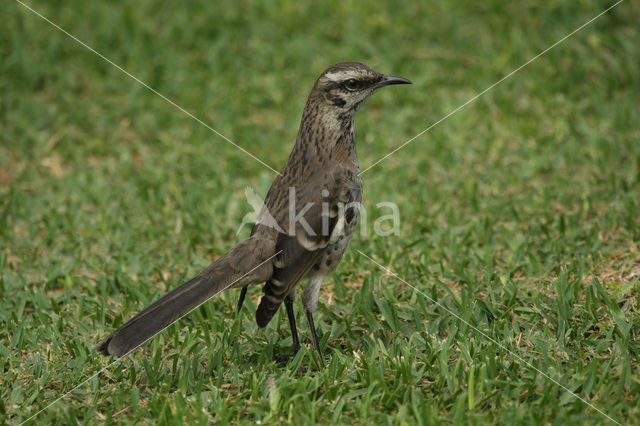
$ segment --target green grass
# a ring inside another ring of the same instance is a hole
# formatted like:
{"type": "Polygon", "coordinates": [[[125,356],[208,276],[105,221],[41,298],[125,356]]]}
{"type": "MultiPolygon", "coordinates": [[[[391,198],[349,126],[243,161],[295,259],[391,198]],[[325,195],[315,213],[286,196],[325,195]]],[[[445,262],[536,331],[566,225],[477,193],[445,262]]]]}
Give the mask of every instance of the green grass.
{"type": "MultiPolygon", "coordinates": [[[[621,423],[639,424],[640,130],[640,7],[627,1],[365,174],[365,204],[374,215],[376,202],[393,201],[401,208],[400,236],[356,236],[336,275],[324,286],[316,320],[328,364],[324,370],[300,370],[313,365],[308,329],[296,303],[304,349],[285,367],[272,361],[292,343],[283,311],[262,332],[252,319],[261,289],[251,288],[245,310],[235,316],[235,289],[209,302],[36,417],[34,423],[204,424],[213,423],[407,423],[606,424],[606,418],[506,352],[505,347],[621,423]],[[366,253],[441,304],[437,305],[357,253],[366,253]]],[[[143,306],[206,266],[239,240],[234,231],[250,208],[243,198],[246,185],[265,193],[274,174],[16,3],[6,2],[0,15],[0,355],[0,418],[18,424],[111,362],[96,355],[93,345],[143,306]]],[[[155,1],[116,3],[32,0],[28,4],[275,168],[280,169],[293,145],[302,108],[315,78],[325,67],[342,60],[360,60],[383,72],[410,78],[414,86],[388,88],[371,98],[358,114],[356,136],[362,167],[366,167],[609,6],[608,1],[474,2],[458,1],[388,5],[338,0],[315,5],[245,1],[171,3],[155,1]]]]}

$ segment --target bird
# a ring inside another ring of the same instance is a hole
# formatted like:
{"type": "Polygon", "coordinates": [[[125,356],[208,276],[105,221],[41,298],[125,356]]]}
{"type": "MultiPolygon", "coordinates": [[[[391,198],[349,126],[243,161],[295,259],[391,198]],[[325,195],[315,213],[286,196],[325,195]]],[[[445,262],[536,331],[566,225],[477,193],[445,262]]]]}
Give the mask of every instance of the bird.
{"type": "Polygon", "coordinates": [[[249,285],[263,284],[261,301],[255,313],[255,319],[259,328],[265,328],[284,303],[292,336],[292,351],[278,356],[280,362],[295,356],[301,347],[297,331],[294,310],[297,284],[306,279],[308,283],[302,295],[302,304],[310,330],[314,356],[319,364],[324,365],[324,359],[318,342],[313,315],[317,308],[320,288],[325,278],[336,269],[356,229],[362,204],[362,179],[355,146],[354,123],[356,113],[364,101],[377,90],[385,86],[412,83],[404,78],[385,75],[360,62],[341,62],[326,69],[316,81],[306,103],[295,143],[286,163],[272,183],[249,237],[234,246],[200,273],[152,303],[102,340],[96,347],[100,353],[117,357],[126,356],[174,322],[217,294],[229,288],[241,288],[236,310],[241,311],[249,285]]]}

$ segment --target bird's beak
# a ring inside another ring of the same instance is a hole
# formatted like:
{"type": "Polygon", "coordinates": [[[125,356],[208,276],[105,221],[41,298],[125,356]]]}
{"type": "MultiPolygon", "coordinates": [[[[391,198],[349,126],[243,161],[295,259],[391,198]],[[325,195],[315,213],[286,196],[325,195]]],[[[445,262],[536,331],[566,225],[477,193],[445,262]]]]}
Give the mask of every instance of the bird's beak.
{"type": "Polygon", "coordinates": [[[376,88],[378,88],[390,85],[399,84],[411,84],[413,83],[409,80],[401,77],[391,76],[384,76],[382,80],[376,84],[376,88]]]}

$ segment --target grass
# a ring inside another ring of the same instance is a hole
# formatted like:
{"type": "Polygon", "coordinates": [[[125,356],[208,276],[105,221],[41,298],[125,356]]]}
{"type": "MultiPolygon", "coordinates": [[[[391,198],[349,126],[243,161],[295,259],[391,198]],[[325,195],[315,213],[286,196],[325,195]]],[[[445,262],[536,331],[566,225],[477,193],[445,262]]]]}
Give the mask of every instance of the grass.
{"type": "MultiPolygon", "coordinates": [[[[328,363],[324,370],[299,370],[313,365],[307,326],[296,304],[304,349],[285,367],[272,360],[292,344],[283,311],[261,332],[252,319],[261,290],[253,287],[241,315],[234,315],[237,290],[215,298],[30,421],[49,424],[304,423],[432,424],[436,423],[605,424],[608,419],[543,376],[542,371],[619,422],[637,424],[640,417],[639,312],[640,242],[639,7],[627,1],[365,174],[365,204],[375,216],[378,201],[396,202],[402,215],[399,235],[381,237],[372,232],[355,238],[336,275],[324,286],[316,322],[328,363]],[[357,249],[387,266],[438,304],[378,268],[357,249]],[[541,371],[527,367],[505,347],[541,371]]],[[[7,2],[0,17],[0,377],[0,414],[6,423],[22,422],[111,362],[96,355],[92,346],[143,306],[206,266],[240,238],[234,234],[248,206],[243,189],[249,185],[264,194],[274,174],[16,3],[7,2]]],[[[292,147],[303,105],[315,78],[326,67],[341,60],[362,60],[380,71],[412,79],[414,86],[381,90],[359,112],[356,135],[362,167],[369,165],[609,6],[608,1],[470,2],[457,1],[388,5],[336,0],[317,5],[257,2],[191,2],[179,5],[151,0],[113,4],[73,1],[55,4],[34,0],[28,4],[278,170],[292,147]]]]}

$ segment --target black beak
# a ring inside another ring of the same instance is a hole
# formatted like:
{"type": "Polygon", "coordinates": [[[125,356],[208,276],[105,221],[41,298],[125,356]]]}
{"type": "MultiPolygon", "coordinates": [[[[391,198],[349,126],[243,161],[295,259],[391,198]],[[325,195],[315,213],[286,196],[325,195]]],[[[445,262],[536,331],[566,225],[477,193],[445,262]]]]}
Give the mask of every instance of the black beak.
{"type": "Polygon", "coordinates": [[[377,88],[382,87],[390,85],[399,84],[411,84],[413,83],[409,80],[404,78],[393,76],[384,76],[382,80],[376,84],[377,88]]]}

